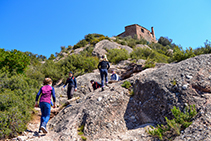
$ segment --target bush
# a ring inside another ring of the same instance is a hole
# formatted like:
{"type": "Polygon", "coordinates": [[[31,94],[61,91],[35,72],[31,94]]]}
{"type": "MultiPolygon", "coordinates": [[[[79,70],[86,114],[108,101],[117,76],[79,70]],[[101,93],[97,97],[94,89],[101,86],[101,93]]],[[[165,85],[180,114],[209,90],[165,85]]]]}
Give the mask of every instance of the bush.
{"type": "Polygon", "coordinates": [[[180,135],[180,131],[183,130],[188,127],[192,124],[191,119],[197,114],[196,110],[195,105],[191,106],[186,106],[184,110],[184,113],[180,111],[180,109],[175,107],[175,105],[171,111],[175,118],[171,120],[170,120],[166,117],[165,116],[166,122],[168,124],[164,125],[158,125],[155,129],[152,125],[151,128],[153,130],[148,129],[147,132],[152,135],[152,136],[160,139],[161,140],[171,140],[177,136],[180,135]]]}
{"type": "Polygon", "coordinates": [[[16,50],[8,51],[3,50],[5,49],[0,49],[0,69],[3,69],[1,68],[6,67],[9,72],[11,72],[15,70],[18,73],[23,73],[23,72],[30,63],[30,60],[28,56],[24,53],[20,51],[16,50]]]}
{"type": "Polygon", "coordinates": [[[60,70],[59,65],[61,65],[57,62],[58,63],[53,62],[53,60],[48,60],[43,64],[42,64],[40,72],[45,76],[42,78],[44,81],[44,78],[49,77],[52,79],[53,83],[54,85],[58,79],[59,80],[62,76],[62,72],[60,70]]]}
{"type": "Polygon", "coordinates": [[[73,49],[82,48],[80,47],[84,47],[89,43],[87,41],[83,39],[84,40],[80,40],[77,44],[73,46],[73,49]]]}
{"type": "Polygon", "coordinates": [[[132,86],[130,82],[128,81],[124,81],[122,85],[121,86],[127,89],[128,89],[132,86]]]}
{"type": "Polygon", "coordinates": [[[0,135],[0,139],[7,138],[11,138],[18,135],[20,133],[26,129],[27,122],[30,120],[31,115],[31,111],[34,105],[35,95],[38,90],[39,86],[37,81],[29,78],[27,76],[20,74],[18,74],[15,72],[10,73],[0,70],[0,79],[1,77],[0,84],[0,130],[1,128],[0,135]]]}
{"type": "Polygon", "coordinates": [[[132,48],[136,48],[134,47],[138,44],[148,44],[148,43],[145,39],[141,38],[142,39],[137,39],[137,36],[134,36],[133,38],[130,36],[126,36],[128,37],[116,37],[116,40],[113,40],[116,42],[123,45],[127,45],[131,47],[132,48]]]}
{"type": "Polygon", "coordinates": [[[54,60],[56,57],[55,58],[54,54],[50,54],[52,55],[47,59],[50,60],[54,60]]]}
{"type": "Polygon", "coordinates": [[[129,57],[128,51],[124,49],[112,49],[108,50],[107,56],[109,61],[110,62],[116,64],[123,60],[127,60],[129,57]]]}
{"type": "Polygon", "coordinates": [[[87,57],[92,57],[92,52],[94,49],[94,47],[92,46],[88,46],[87,48],[80,52],[81,55],[87,57]]]}
{"type": "Polygon", "coordinates": [[[102,40],[106,39],[110,40],[110,38],[106,36],[106,38],[104,35],[100,34],[93,33],[95,34],[89,34],[85,36],[85,40],[90,43],[90,44],[94,46],[95,44],[102,40]]]}
{"type": "Polygon", "coordinates": [[[99,61],[97,57],[87,57],[80,54],[75,55],[74,53],[73,55],[69,56],[63,60],[61,60],[59,65],[59,69],[61,73],[63,78],[67,78],[65,76],[66,73],[67,75],[70,70],[74,73],[74,76],[82,75],[82,74],[90,72],[97,68],[98,63],[99,61]]]}
{"type": "Polygon", "coordinates": [[[193,49],[190,47],[184,51],[182,48],[183,47],[179,47],[177,45],[174,49],[174,52],[172,58],[171,57],[169,62],[178,62],[184,60],[188,58],[194,57],[195,55],[193,49]]]}
{"type": "Polygon", "coordinates": [[[204,47],[198,48],[194,50],[194,54],[197,55],[203,54],[207,54],[211,53],[211,42],[207,40],[206,41],[204,44],[204,47]]]}
{"type": "Polygon", "coordinates": [[[152,52],[153,51],[147,48],[137,48],[135,49],[131,52],[130,57],[133,59],[137,59],[135,60],[142,59],[147,60],[148,57],[152,52]]]}
{"type": "Polygon", "coordinates": [[[168,39],[167,37],[162,37],[162,36],[158,39],[158,43],[159,43],[164,46],[170,45],[172,43],[172,39],[168,39]]]}
{"type": "Polygon", "coordinates": [[[143,69],[144,70],[148,68],[154,68],[155,66],[155,61],[151,59],[148,59],[145,63],[143,69]]]}
{"type": "Polygon", "coordinates": [[[150,55],[149,54],[148,59],[154,60],[155,62],[160,63],[168,63],[169,57],[163,54],[161,54],[155,51],[152,51],[150,55]]]}
{"type": "Polygon", "coordinates": [[[130,55],[132,59],[137,59],[135,60],[141,59],[148,60],[159,63],[168,63],[169,57],[163,54],[157,52],[148,48],[138,48],[134,49],[133,53],[132,51],[130,55]]]}
{"type": "Polygon", "coordinates": [[[82,125],[77,129],[78,131],[78,135],[80,135],[82,140],[84,141],[88,139],[82,135],[84,135],[84,125],[82,125]]]}

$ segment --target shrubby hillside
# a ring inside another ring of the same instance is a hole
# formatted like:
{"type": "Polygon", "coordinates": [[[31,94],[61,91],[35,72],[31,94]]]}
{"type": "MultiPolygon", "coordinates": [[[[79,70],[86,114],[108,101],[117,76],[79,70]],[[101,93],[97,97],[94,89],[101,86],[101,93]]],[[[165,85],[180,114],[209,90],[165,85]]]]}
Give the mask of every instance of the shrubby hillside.
{"type": "Polygon", "coordinates": [[[10,138],[18,135],[26,129],[26,125],[31,118],[36,94],[40,87],[44,78],[49,77],[53,79],[54,85],[60,80],[66,78],[69,71],[71,70],[76,77],[92,71],[97,68],[99,58],[92,54],[96,44],[102,40],[106,40],[117,43],[121,45],[127,46],[133,50],[130,54],[126,49],[106,49],[108,58],[111,63],[116,64],[123,60],[130,60],[131,62],[135,62],[140,59],[146,60],[145,64],[145,68],[153,67],[157,63],[175,63],[198,55],[211,53],[211,43],[208,41],[205,42],[203,47],[198,48],[194,50],[191,47],[184,50],[182,47],[172,43],[172,40],[161,36],[157,43],[150,43],[143,39],[139,40],[135,38],[129,37],[124,38],[116,37],[110,38],[100,34],[88,34],[74,46],[62,47],[60,52],[51,55],[48,59],[44,56],[34,54],[30,52],[22,52],[17,50],[5,51],[4,49],[0,49],[0,117],[0,139],[5,138],[10,138]],[[144,45],[141,48],[140,45],[144,45]]]}

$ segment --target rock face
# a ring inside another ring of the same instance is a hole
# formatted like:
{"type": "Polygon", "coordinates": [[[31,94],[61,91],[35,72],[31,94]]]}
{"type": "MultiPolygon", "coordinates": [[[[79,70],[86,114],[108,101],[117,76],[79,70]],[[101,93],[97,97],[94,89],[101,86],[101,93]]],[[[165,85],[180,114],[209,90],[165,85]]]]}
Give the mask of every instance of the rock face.
{"type": "Polygon", "coordinates": [[[110,50],[111,49],[125,49],[129,52],[127,53],[131,53],[133,50],[131,47],[124,45],[119,44],[115,42],[112,42],[108,40],[103,40],[99,42],[95,45],[94,51],[93,49],[92,55],[100,57],[101,55],[102,57],[102,55],[107,53],[106,49],[110,50]]]}
{"type": "Polygon", "coordinates": [[[90,140],[99,140],[103,138],[108,139],[112,139],[112,134],[124,132],[127,130],[124,118],[124,113],[126,109],[129,98],[127,95],[128,91],[120,86],[113,86],[113,89],[106,89],[103,93],[98,90],[93,93],[90,93],[82,100],[78,103],[74,105],[70,105],[63,110],[55,117],[51,120],[49,124],[49,128],[53,130],[56,134],[53,135],[55,140],[61,140],[62,138],[66,140],[72,140],[80,138],[78,134],[77,128],[84,124],[84,135],[90,140]]]}
{"type": "Polygon", "coordinates": [[[165,123],[164,117],[173,118],[170,110],[174,106],[176,106],[183,110],[185,104],[192,105],[194,104],[198,110],[199,113],[201,113],[200,118],[196,118],[193,123],[195,123],[185,130],[185,132],[176,140],[183,139],[191,139],[195,140],[200,139],[206,139],[208,140],[211,134],[210,129],[210,125],[211,117],[209,113],[211,112],[210,107],[210,95],[211,63],[211,55],[203,55],[185,60],[176,64],[168,64],[162,67],[161,67],[145,76],[140,77],[136,80],[135,85],[135,96],[129,102],[128,107],[133,108],[132,114],[136,116],[134,118],[136,122],[135,126],[131,121],[126,122],[128,128],[131,129],[136,128],[136,126],[151,122],[154,123],[165,123]],[[207,134],[200,137],[196,137],[190,138],[190,135],[195,132],[202,134],[205,133],[207,134]]]}
{"type": "Polygon", "coordinates": [[[172,118],[171,110],[173,106],[179,107],[182,111],[185,105],[196,105],[198,114],[193,120],[193,124],[184,130],[181,135],[175,138],[174,141],[193,140],[200,140],[209,141],[211,137],[211,92],[210,88],[211,84],[211,55],[203,55],[188,59],[178,63],[161,65],[156,68],[147,69],[136,74],[126,79],[128,81],[133,85],[134,91],[134,96],[129,96],[129,91],[121,86],[122,82],[114,83],[105,88],[105,92],[98,89],[94,92],[87,89],[92,85],[89,83],[89,79],[95,79],[100,81],[99,74],[95,73],[86,74],[83,76],[77,78],[79,86],[78,87],[78,92],[82,93],[83,98],[71,103],[50,120],[48,124],[49,133],[35,140],[72,140],[74,141],[81,140],[81,137],[77,131],[79,127],[84,126],[83,132],[88,141],[108,141],[112,140],[119,141],[131,141],[129,140],[146,141],[150,140],[156,141],[157,139],[153,138],[145,132],[145,128],[150,127],[148,125],[165,124],[165,117],[172,118]],[[81,86],[86,86],[86,88],[83,87],[79,88],[81,86]]]}

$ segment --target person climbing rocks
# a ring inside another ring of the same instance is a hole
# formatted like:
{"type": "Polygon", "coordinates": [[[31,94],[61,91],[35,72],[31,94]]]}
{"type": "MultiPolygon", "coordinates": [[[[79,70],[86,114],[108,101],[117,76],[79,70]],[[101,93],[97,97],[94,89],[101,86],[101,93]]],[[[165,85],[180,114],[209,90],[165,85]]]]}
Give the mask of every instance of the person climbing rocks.
{"type": "Polygon", "coordinates": [[[39,133],[41,133],[41,131],[44,133],[48,133],[46,126],[50,118],[51,106],[51,95],[53,99],[54,104],[53,102],[53,108],[55,108],[56,97],[55,96],[55,91],[53,87],[52,86],[52,82],[51,78],[45,78],[43,82],[43,85],[45,86],[42,86],[36,96],[35,103],[35,107],[40,107],[41,111],[41,120],[39,129],[39,133]],[[38,103],[38,98],[39,100],[39,106],[38,103]],[[40,96],[40,100],[39,98],[40,96]]]}
{"type": "Polygon", "coordinates": [[[118,75],[115,70],[112,70],[112,73],[110,81],[111,79],[111,83],[114,82],[116,82],[120,80],[119,76],[118,75]]]}
{"type": "Polygon", "coordinates": [[[102,55],[102,59],[101,57],[100,61],[98,65],[98,68],[100,72],[101,79],[102,91],[104,91],[104,76],[105,78],[105,83],[107,86],[108,82],[108,70],[110,67],[109,63],[107,59],[106,55],[102,55]]]}
{"type": "Polygon", "coordinates": [[[70,99],[74,96],[73,95],[74,91],[77,91],[77,83],[76,79],[73,75],[72,71],[70,71],[69,74],[69,79],[68,77],[64,86],[63,85],[62,92],[68,83],[67,94],[67,98],[70,99]]]}
{"type": "Polygon", "coordinates": [[[94,91],[99,88],[103,86],[100,84],[100,83],[93,80],[90,81],[90,82],[92,85],[94,91]]]}

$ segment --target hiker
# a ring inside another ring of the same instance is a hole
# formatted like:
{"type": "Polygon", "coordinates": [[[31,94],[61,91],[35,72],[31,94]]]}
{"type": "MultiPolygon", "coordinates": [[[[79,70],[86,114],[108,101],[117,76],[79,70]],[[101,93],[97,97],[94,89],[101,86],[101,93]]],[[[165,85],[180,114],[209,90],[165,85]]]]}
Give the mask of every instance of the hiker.
{"type": "Polygon", "coordinates": [[[112,71],[111,79],[109,80],[116,82],[114,81],[119,81],[120,79],[118,75],[118,73],[117,75],[115,70],[112,71]]]}
{"type": "Polygon", "coordinates": [[[103,86],[100,84],[100,83],[93,80],[91,80],[90,83],[92,84],[93,90],[94,91],[99,88],[103,86]]]}
{"type": "Polygon", "coordinates": [[[77,84],[76,79],[73,75],[72,71],[70,71],[69,74],[69,78],[67,78],[66,82],[62,89],[62,92],[68,83],[67,95],[68,99],[71,99],[73,96],[74,91],[77,91],[77,84]]]}
{"type": "Polygon", "coordinates": [[[100,72],[101,78],[102,91],[104,91],[104,76],[105,78],[106,86],[108,83],[108,76],[107,78],[108,74],[108,70],[110,67],[109,63],[107,59],[106,55],[102,55],[102,59],[101,57],[100,62],[98,65],[98,68],[100,72]]]}
{"type": "Polygon", "coordinates": [[[46,126],[50,118],[51,106],[51,95],[53,99],[54,104],[53,102],[53,108],[55,108],[56,97],[55,96],[55,91],[53,87],[52,86],[52,82],[51,78],[45,78],[43,82],[43,85],[45,86],[42,86],[36,96],[35,105],[35,107],[39,107],[40,107],[41,111],[41,120],[39,129],[39,133],[41,133],[41,131],[44,133],[48,133],[46,126]],[[38,105],[38,98],[39,100],[39,106],[38,105]],[[40,100],[39,98],[40,96],[40,100]]]}

